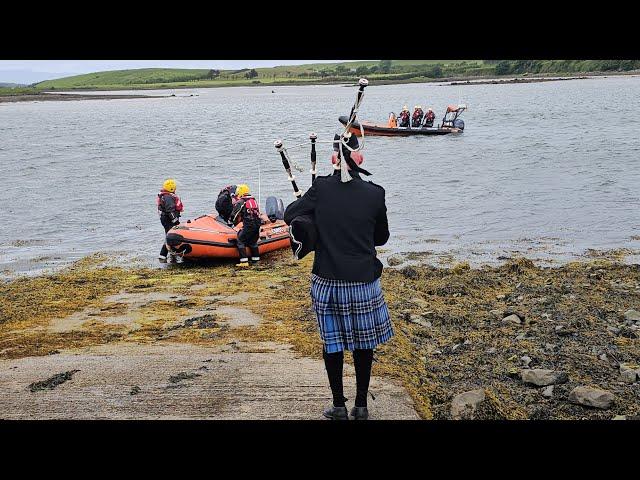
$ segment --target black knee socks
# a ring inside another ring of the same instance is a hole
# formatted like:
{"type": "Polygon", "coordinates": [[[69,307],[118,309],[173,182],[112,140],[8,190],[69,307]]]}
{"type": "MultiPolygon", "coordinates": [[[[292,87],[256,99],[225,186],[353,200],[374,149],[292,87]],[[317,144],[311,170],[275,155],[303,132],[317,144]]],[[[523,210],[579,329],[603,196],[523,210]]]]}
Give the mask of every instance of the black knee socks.
{"type": "Polygon", "coordinates": [[[344,407],[346,399],[343,394],[343,351],[332,353],[327,353],[323,348],[323,356],[333,398],[333,403],[334,407],[344,407]]]}
{"type": "MultiPolygon", "coordinates": [[[[373,349],[355,349],[353,354],[356,377],[357,391],[355,403],[355,407],[367,407],[367,396],[370,379],[373,355],[373,349]]],[[[346,399],[343,394],[343,351],[332,353],[327,353],[323,348],[323,356],[332,392],[334,407],[344,407],[346,399]]]]}
{"type": "Polygon", "coordinates": [[[373,349],[354,349],[353,354],[356,377],[357,392],[355,402],[355,407],[367,407],[367,395],[369,386],[373,356],[373,349]]]}

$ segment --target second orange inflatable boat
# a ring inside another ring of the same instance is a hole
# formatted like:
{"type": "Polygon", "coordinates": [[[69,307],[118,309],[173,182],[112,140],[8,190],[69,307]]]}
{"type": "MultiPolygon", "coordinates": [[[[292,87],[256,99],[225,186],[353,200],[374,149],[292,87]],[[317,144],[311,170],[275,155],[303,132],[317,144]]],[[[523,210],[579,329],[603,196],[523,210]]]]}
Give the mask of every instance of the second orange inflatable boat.
{"type": "MultiPolygon", "coordinates": [[[[182,254],[184,258],[239,258],[239,253],[236,245],[238,232],[243,224],[233,227],[228,225],[215,214],[201,216],[172,228],[166,235],[166,242],[174,250],[182,254]]],[[[283,220],[276,220],[272,222],[268,220],[260,227],[260,235],[258,243],[259,251],[261,255],[265,253],[290,246],[289,228],[283,220]]],[[[251,253],[247,248],[247,254],[251,253]]]]}

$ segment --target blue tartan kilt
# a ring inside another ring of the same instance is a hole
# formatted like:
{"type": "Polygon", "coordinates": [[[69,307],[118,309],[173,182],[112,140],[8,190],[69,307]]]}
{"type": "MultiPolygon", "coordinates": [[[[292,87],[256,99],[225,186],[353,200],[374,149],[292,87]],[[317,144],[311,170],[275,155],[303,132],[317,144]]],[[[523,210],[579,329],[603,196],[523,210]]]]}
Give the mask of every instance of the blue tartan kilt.
{"type": "Polygon", "coordinates": [[[331,353],[345,350],[362,349],[373,349],[379,344],[386,342],[393,336],[393,330],[388,309],[384,299],[379,278],[369,283],[344,281],[328,279],[312,274],[311,291],[313,307],[317,317],[320,333],[326,352],[331,353]]]}

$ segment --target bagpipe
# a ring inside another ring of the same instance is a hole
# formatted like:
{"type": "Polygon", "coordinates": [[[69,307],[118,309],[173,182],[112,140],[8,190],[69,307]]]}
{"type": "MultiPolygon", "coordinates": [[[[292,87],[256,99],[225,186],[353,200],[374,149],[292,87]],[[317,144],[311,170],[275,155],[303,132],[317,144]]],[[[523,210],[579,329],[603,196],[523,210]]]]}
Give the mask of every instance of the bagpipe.
{"type": "MultiPolygon", "coordinates": [[[[315,133],[310,133],[309,138],[311,150],[310,154],[311,168],[311,185],[317,177],[316,163],[317,159],[316,148],[317,143],[331,143],[337,151],[337,161],[334,165],[334,169],[341,171],[341,181],[345,183],[353,180],[349,173],[349,168],[369,174],[366,170],[361,170],[351,158],[351,152],[358,152],[364,149],[364,129],[360,122],[361,141],[356,147],[350,146],[351,135],[350,130],[356,119],[358,110],[364,95],[364,90],[368,84],[367,79],[361,78],[358,83],[358,89],[355,101],[351,109],[349,120],[341,134],[331,141],[319,141],[315,133]]],[[[301,215],[293,219],[289,225],[289,233],[291,241],[291,245],[295,258],[299,260],[315,249],[317,238],[317,231],[313,215],[301,215]]],[[[300,172],[304,170],[290,157],[289,150],[300,147],[310,145],[306,143],[286,147],[283,140],[275,140],[274,146],[280,157],[288,179],[291,183],[296,202],[302,197],[303,191],[298,187],[295,177],[292,172],[292,167],[300,172]]]]}

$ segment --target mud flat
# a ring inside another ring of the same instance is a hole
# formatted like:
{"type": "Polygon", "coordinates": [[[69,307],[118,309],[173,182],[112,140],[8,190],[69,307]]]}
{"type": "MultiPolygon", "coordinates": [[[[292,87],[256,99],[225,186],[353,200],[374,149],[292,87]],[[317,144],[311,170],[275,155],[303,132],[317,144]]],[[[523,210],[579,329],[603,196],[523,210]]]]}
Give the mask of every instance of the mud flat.
{"type": "MultiPolygon", "coordinates": [[[[256,418],[315,419],[330,399],[309,293],[310,257],[297,264],[286,251],[267,257],[261,266],[238,273],[230,263],[210,266],[171,265],[166,268],[123,268],[111,266],[100,256],[88,258],[57,274],[0,282],[0,388],[9,394],[0,397],[1,418],[256,418]]],[[[587,259],[553,268],[538,266],[520,257],[492,267],[405,265],[385,269],[382,279],[396,334],[391,342],[376,351],[370,401],[371,416],[382,419],[592,419],[635,418],[640,413],[640,267],[614,259],[587,259]]],[[[346,397],[354,399],[353,368],[347,365],[346,397]]]]}

